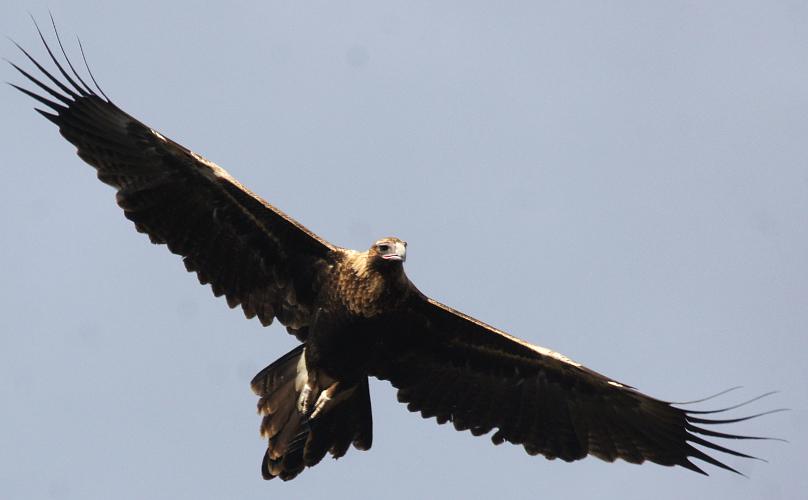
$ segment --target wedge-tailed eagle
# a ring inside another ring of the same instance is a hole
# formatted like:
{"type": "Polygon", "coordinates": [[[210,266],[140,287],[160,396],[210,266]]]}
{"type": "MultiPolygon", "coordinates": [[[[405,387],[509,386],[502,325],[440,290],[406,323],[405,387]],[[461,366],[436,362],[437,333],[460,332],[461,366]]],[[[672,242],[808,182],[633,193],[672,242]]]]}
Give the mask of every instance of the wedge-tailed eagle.
{"type": "Polygon", "coordinates": [[[507,442],[523,446],[528,454],[573,461],[592,455],[607,461],[650,462],[669,466],[678,465],[703,474],[692,458],[735,471],[693,444],[739,457],[753,458],[715,443],[713,439],[762,439],[714,431],[709,426],[746,419],[708,419],[699,411],[685,410],[602,375],[554,351],[524,341],[429,298],[410,283],[403,266],[407,256],[407,243],[395,237],[380,238],[364,251],[347,250],[327,242],[240,184],[227,171],[130,116],[107,98],[88,69],[85,78],[72,66],[59,40],[62,63],[39,32],[55,70],[48,70],[20,46],[40,77],[11,62],[40,92],[12,85],[44,106],[36,111],[56,125],[81,158],[97,170],[98,179],[115,188],[117,202],[136,229],[183,258],[184,265],[233,308],[240,306],[248,318],[256,317],[265,327],[277,319],[302,344],[257,374],[252,382],[262,420],[260,430],[269,443],[260,469],[264,478],[290,480],[329,453],[340,458],[350,446],[367,451],[373,442],[368,377],[389,380],[398,390],[398,399],[412,411],[479,436],[494,431],[490,439],[496,444],[507,442]]]}

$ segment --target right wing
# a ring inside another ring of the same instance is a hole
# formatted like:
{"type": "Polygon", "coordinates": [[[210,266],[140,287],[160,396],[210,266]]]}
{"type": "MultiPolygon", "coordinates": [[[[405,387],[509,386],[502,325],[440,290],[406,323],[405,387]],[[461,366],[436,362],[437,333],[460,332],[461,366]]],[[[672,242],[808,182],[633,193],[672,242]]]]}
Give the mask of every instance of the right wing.
{"type": "Polygon", "coordinates": [[[311,309],[311,302],[316,294],[321,269],[328,264],[336,248],[245,188],[222,168],[153,130],[120,109],[101,92],[101,97],[86,84],[67,59],[73,78],[60,63],[39,32],[47,51],[65,81],[56,78],[19,45],[21,51],[51,83],[47,85],[12,62],[13,67],[45,93],[40,95],[16,85],[11,85],[51,109],[37,111],[58,126],[62,135],[77,148],[78,155],[97,170],[98,179],[117,189],[117,203],[139,231],[147,233],[153,243],[166,244],[171,251],[182,256],[187,270],[196,272],[201,283],[210,284],[216,296],[225,295],[231,308],[240,304],[248,318],[257,316],[264,326],[270,324],[275,317],[300,339],[305,340],[311,309]]]}

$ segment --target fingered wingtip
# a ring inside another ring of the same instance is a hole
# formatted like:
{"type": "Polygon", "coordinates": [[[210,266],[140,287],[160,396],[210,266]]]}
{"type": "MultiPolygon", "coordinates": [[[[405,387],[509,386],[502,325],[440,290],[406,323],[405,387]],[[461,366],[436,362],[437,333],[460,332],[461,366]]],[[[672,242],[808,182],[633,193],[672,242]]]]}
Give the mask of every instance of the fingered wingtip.
{"type": "Polygon", "coordinates": [[[9,60],[4,59],[27,78],[58,100],[65,102],[65,97],[74,100],[86,97],[98,98],[109,103],[113,102],[101,88],[88,64],[86,54],[80,39],[76,38],[89,79],[85,81],[76,69],[68,56],[55,22],[53,14],[49,11],[49,16],[60,51],[63,57],[63,61],[56,57],[38,24],[35,17],[29,12],[28,13],[37,31],[39,37],[48,55],[58,71],[53,73],[59,74],[64,78],[64,83],[58,79],[41,64],[24,48],[12,38],[7,36],[8,40],[17,47],[34,66],[40,71],[43,76],[56,87],[52,88],[44,86],[37,78],[9,60]],[[57,89],[66,95],[54,95],[53,90],[57,89]]]}

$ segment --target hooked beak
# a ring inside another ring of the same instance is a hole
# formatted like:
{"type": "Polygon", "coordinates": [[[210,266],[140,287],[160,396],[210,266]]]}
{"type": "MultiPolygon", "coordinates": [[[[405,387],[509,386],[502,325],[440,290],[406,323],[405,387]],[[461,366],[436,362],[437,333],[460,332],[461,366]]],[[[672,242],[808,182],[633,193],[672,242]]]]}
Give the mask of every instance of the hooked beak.
{"type": "Polygon", "coordinates": [[[406,246],[402,243],[396,241],[394,252],[387,254],[382,256],[383,259],[388,260],[404,262],[406,259],[406,246]]]}

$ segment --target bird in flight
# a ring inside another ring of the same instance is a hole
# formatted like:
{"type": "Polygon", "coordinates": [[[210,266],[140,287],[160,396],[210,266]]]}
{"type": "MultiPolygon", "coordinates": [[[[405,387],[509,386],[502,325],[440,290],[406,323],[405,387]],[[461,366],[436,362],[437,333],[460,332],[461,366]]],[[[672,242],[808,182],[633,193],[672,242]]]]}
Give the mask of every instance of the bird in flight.
{"type": "Polygon", "coordinates": [[[755,458],[719,444],[715,440],[768,439],[718,432],[712,427],[757,417],[716,418],[706,415],[728,410],[696,411],[654,398],[600,374],[552,350],[529,343],[442,304],[419,291],[404,272],[408,243],[396,237],[383,237],[361,252],[330,244],[239,183],[227,171],[130,116],[105,96],[85,62],[85,78],[70,62],[54,25],[62,62],[37,28],[53,68],[49,70],[17,44],[39,75],[10,62],[40,93],[10,84],[44,106],[36,111],[59,127],[61,134],[76,147],[79,157],[96,169],[99,180],[115,188],[117,203],[138,230],[182,257],[185,267],[217,295],[267,327],[276,319],[302,343],[258,373],[251,383],[262,419],[259,431],[268,443],[261,467],[262,477],[289,480],[322,460],[327,453],[341,458],[351,446],[367,451],[372,445],[372,419],[368,377],[389,380],[409,410],[478,436],[490,433],[494,444],[508,442],[523,446],[528,454],[573,461],[591,455],[610,462],[620,458],[631,463],[652,462],[670,467],[675,465],[706,474],[691,458],[734,472],[738,472],[701,448],[745,458],[755,458]]]}

